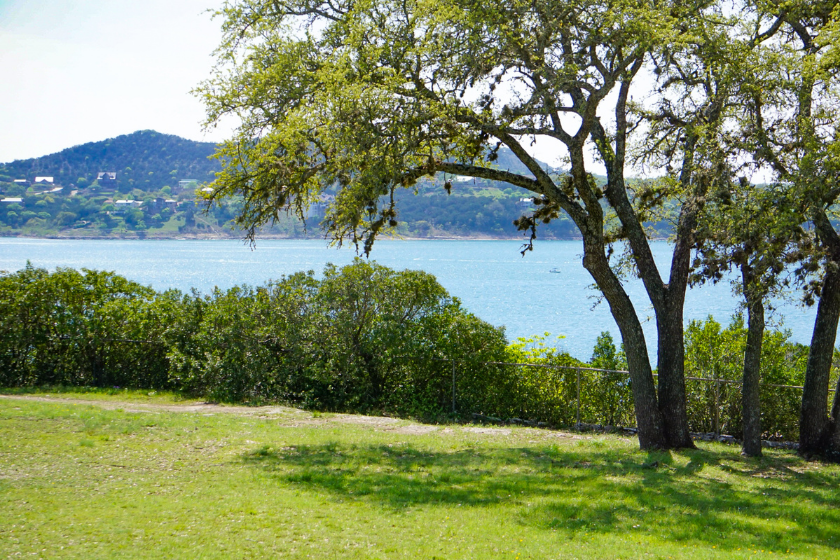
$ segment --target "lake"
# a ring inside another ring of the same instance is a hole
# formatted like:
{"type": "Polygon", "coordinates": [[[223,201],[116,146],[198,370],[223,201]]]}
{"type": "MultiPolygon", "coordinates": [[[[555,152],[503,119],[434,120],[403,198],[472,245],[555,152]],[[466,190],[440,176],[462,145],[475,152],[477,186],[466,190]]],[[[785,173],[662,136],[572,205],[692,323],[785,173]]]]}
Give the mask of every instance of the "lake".
{"type": "MultiPolygon", "coordinates": [[[[450,293],[459,298],[467,309],[494,325],[505,325],[509,339],[547,332],[565,337],[552,343],[580,359],[589,360],[598,333],[607,330],[619,341],[620,337],[605,301],[600,304],[589,274],[581,267],[582,244],[578,241],[538,241],[533,252],[520,256],[521,242],[513,240],[382,240],[375,243],[371,259],[391,268],[424,270],[433,274],[450,293]]],[[[14,271],[24,267],[28,259],[34,266],[47,268],[64,267],[111,270],[155,289],[176,288],[185,291],[194,287],[204,292],[245,283],[255,285],[304,269],[320,273],[326,263],[347,264],[356,256],[352,248],[331,248],[322,240],[260,240],[254,249],[237,240],[65,240],[0,238],[0,270],[14,271]]],[[[728,282],[691,289],[686,300],[685,320],[703,319],[710,315],[725,324],[739,308],[739,298],[733,295],[728,282]]],[[[809,343],[816,308],[807,309],[790,302],[778,302],[778,310],[769,318],[791,331],[793,341],[809,343]]],[[[628,289],[644,325],[651,355],[655,361],[655,323],[640,280],[628,281],[628,289]]],[[[666,270],[671,248],[667,242],[654,242],[653,247],[658,264],[666,270]]]]}

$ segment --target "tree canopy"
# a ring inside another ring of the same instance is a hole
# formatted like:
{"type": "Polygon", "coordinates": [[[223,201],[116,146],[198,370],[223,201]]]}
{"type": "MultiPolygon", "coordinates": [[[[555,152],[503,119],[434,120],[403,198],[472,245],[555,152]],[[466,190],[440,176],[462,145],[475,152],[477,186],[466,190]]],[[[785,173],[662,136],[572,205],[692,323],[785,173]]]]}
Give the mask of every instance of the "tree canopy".
{"type": "MultiPolygon", "coordinates": [[[[336,242],[348,240],[370,253],[376,236],[398,225],[397,189],[412,188],[421,177],[442,173],[502,181],[533,193],[537,209],[518,218],[517,226],[535,240],[539,225],[567,215],[583,239],[583,264],[604,296],[621,332],[630,373],[641,447],[689,447],[684,368],[683,305],[695,263],[691,251],[722,238],[709,225],[715,212],[726,212],[727,200],[763,166],[775,169],[774,184],[806,184],[814,165],[804,165],[802,173],[783,173],[774,162],[786,157],[802,165],[812,160],[789,147],[786,135],[812,120],[794,119],[796,126],[785,126],[786,100],[798,99],[799,115],[811,100],[833,99],[834,89],[824,86],[816,96],[803,90],[795,67],[778,61],[805,61],[804,76],[812,65],[805,36],[831,53],[835,3],[752,1],[731,5],[709,0],[682,2],[635,0],[515,0],[511,2],[418,0],[236,0],[220,9],[224,32],[214,75],[196,90],[206,102],[208,127],[233,114],[241,125],[216,154],[224,164],[210,201],[238,194],[245,199],[237,221],[251,236],[286,210],[302,214],[326,187],[337,191],[323,224],[336,242]],[[643,281],[657,323],[657,382],[653,373],[639,317],[622,281],[625,263],[643,281]],[[646,225],[665,210],[674,219],[672,262],[662,270],[653,258],[646,225]],[[566,162],[567,172],[554,175],[539,164],[529,146],[537,141],[554,146],[566,162]],[[495,164],[500,148],[507,148],[522,164],[518,169],[495,164]],[[653,169],[651,181],[627,181],[628,170],[653,169]],[[615,259],[616,241],[622,240],[628,259],[615,259]],[[606,171],[605,183],[593,179],[596,164],[606,171]]],[[[789,232],[818,216],[811,201],[795,207],[804,217],[789,232]]],[[[806,145],[825,146],[832,129],[820,121],[821,139],[806,145]]],[[[827,168],[829,149],[819,152],[820,169],[827,168]]],[[[808,236],[791,234],[790,244],[808,236]]],[[[822,194],[824,206],[834,204],[822,194]]]]}

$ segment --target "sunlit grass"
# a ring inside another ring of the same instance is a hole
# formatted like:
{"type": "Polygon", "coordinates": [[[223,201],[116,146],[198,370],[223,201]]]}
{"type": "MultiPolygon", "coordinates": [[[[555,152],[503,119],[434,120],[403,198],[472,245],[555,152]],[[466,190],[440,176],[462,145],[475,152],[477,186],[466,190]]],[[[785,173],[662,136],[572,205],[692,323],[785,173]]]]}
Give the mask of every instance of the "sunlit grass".
{"type": "Polygon", "coordinates": [[[143,402],[156,403],[194,403],[203,402],[203,399],[198,399],[186,396],[176,392],[144,389],[133,389],[116,387],[106,388],[71,386],[41,386],[33,387],[0,388],[0,394],[9,395],[28,395],[51,398],[71,398],[75,400],[106,401],[143,402]]]}
{"type": "Polygon", "coordinates": [[[79,404],[0,400],[0,557],[85,558],[608,558],[756,558],[761,557],[840,558],[840,514],[837,489],[839,467],[805,462],[793,454],[774,450],[759,460],[741,458],[736,447],[703,443],[699,451],[649,454],[638,451],[636,441],[622,437],[568,434],[524,428],[497,429],[463,426],[421,426],[400,421],[302,413],[268,416],[158,412],[128,413],[79,404]]]}
{"type": "Polygon", "coordinates": [[[150,228],[147,230],[149,234],[174,233],[178,233],[180,227],[184,225],[186,220],[183,213],[173,215],[164,223],[160,227],[154,228],[150,228]]]}

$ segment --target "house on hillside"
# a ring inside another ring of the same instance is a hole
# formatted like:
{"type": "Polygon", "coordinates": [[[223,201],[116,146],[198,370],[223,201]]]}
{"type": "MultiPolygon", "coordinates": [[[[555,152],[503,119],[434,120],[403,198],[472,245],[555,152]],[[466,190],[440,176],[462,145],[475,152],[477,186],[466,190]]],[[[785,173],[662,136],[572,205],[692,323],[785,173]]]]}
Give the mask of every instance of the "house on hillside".
{"type": "Polygon", "coordinates": [[[528,198],[520,198],[518,202],[517,201],[517,206],[523,208],[531,208],[533,205],[534,199],[535,198],[532,197],[528,198]]]}
{"type": "Polygon", "coordinates": [[[38,177],[35,177],[34,182],[36,184],[42,183],[47,184],[53,184],[54,182],[54,177],[50,176],[42,176],[38,177]]]}
{"type": "Polygon", "coordinates": [[[185,179],[183,180],[179,180],[178,184],[178,188],[180,189],[193,188],[197,186],[199,180],[193,179],[185,179]]]}
{"type": "Polygon", "coordinates": [[[14,179],[12,183],[25,185],[29,182],[25,179],[14,179]]]}
{"type": "Polygon", "coordinates": [[[1,199],[0,198],[0,202],[12,204],[13,203],[18,203],[18,204],[23,202],[23,199],[19,197],[9,197],[1,199]]]}
{"type": "Polygon", "coordinates": [[[91,186],[96,190],[97,188],[101,190],[112,191],[116,190],[117,184],[116,178],[117,176],[116,172],[98,172],[96,180],[91,186]]]}
{"type": "Polygon", "coordinates": [[[113,202],[116,209],[115,208],[114,214],[123,214],[129,209],[134,207],[138,207],[142,205],[142,201],[128,200],[117,200],[113,202]]]}

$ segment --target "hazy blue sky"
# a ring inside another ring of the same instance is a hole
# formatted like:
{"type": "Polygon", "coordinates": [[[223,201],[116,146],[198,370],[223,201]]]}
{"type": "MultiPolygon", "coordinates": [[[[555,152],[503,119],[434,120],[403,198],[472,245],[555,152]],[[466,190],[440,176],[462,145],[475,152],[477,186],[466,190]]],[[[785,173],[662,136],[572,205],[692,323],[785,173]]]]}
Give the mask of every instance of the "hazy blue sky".
{"type": "Polygon", "coordinates": [[[220,20],[212,20],[206,10],[220,5],[222,0],[0,0],[0,162],[45,155],[74,145],[108,138],[142,129],[151,129],[197,140],[220,140],[227,131],[203,135],[200,124],[204,114],[202,104],[188,92],[210,73],[213,51],[220,39],[220,20]]]}
{"type": "MultiPolygon", "coordinates": [[[[229,135],[231,128],[221,128],[205,135],[200,124],[205,116],[202,103],[188,92],[209,75],[213,62],[212,53],[221,39],[220,19],[213,20],[208,10],[220,7],[224,0],[0,0],[0,163],[45,155],[82,143],[97,141],[147,128],[195,140],[218,141],[229,135]]],[[[558,155],[565,153],[556,141],[544,140],[526,148],[542,160],[558,166],[558,155]]]]}

